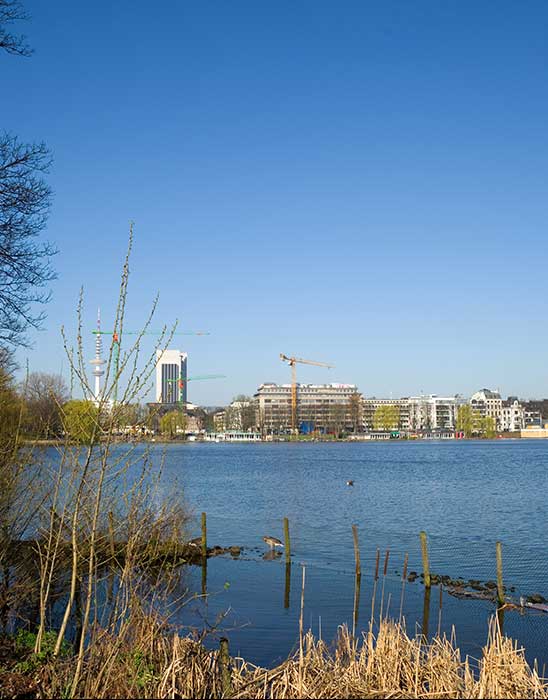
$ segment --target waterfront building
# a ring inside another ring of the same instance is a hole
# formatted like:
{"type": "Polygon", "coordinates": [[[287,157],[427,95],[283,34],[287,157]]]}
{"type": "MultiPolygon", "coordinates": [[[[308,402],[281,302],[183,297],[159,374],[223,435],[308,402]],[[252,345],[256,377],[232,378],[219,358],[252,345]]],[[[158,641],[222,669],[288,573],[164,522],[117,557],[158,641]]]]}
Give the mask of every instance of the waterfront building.
{"type": "Polygon", "coordinates": [[[502,401],[502,405],[500,417],[500,430],[506,432],[512,432],[519,431],[525,428],[525,412],[524,408],[516,397],[508,397],[507,401],[502,401]]]}
{"type": "Polygon", "coordinates": [[[156,402],[163,404],[175,404],[181,400],[181,389],[178,382],[182,381],[182,401],[185,406],[187,402],[187,354],[178,350],[169,349],[164,351],[157,350],[156,377],[156,402]]]}
{"type": "Polygon", "coordinates": [[[544,427],[533,425],[528,426],[520,431],[521,437],[524,438],[530,438],[537,439],[539,438],[548,439],[548,424],[545,424],[544,427]]]}
{"type": "Polygon", "coordinates": [[[548,418],[548,399],[533,399],[531,400],[526,400],[521,402],[524,407],[525,413],[525,425],[527,426],[531,425],[538,426],[542,426],[544,421],[548,418]]]}
{"type": "Polygon", "coordinates": [[[224,432],[226,429],[226,423],[225,419],[226,413],[224,409],[213,414],[213,422],[214,432],[217,433],[224,432]]]}
{"type": "MultiPolygon", "coordinates": [[[[354,384],[331,383],[331,384],[297,384],[298,406],[298,424],[300,433],[324,433],[339,434],[343,432],[361,432],[363,428],[361,416],[361,395],[354,384]]],[[[291,429],[291,384],[264,383],[260,386],[254,396],[258,424],[262,434],[289,434],[291,429]]]]}
{"type": "Polygon", "coordinates": [[[465,403],[464,399],[458,395],[450,397],[441,397],[434,394],[429,395],[423,395],[409,398],[409,429],[413,432],[422,432],[455,431],[457,415],[459,407],[465,403]]]}
{"type": "Polygon", "coordinates": [[[262,439],[261,433],[256,432],[232,430],[209,433],[204,434],[204,440],[210,442],[260,442],[262,439]]]}
{"type": "Polygon", "coordinates": [[[471,397],[469,402],[472,408],[478,411],[481,418],[488,417],[493,418],[495,422],[495,426],[497,430],[501,430],[502,399],[498,391],[494,391],[484,388],[474,393],[471,397]]]}
{"type": "Polygon", "coordinates": [[[375,430],[375,414],[380,407],[389,406],[395,406],[398,411],[398,424],[391,427],[392,430],[398,430],[406,433],[409,429],[409,398],[403,398],[394,399],[390,398],[381,398],[371,397],[362,399],[363,415],[363,422],[364,428],[367,432],[371,432],[375,430]]]}

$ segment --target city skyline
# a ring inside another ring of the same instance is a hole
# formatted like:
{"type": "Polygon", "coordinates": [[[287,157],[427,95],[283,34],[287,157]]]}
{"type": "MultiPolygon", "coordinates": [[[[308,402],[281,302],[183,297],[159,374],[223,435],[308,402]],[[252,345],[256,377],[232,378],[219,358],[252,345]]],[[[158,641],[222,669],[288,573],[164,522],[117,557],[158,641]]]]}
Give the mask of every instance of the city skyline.
{"type": "MultiPolygon", "coordinates": [[[[16,353],[21,368],[67,374],[59,327],[75,338],[75,309],[81,284],[85,291],[84,329],[93,329],[95,308],[102,307],[104,328],[112,323],[130,218],[136,222],[126,321],[128,328],[140,328],[158,290],[160,294],[155,323],[207,329],[212,336],[184,341],[193,373],[224,372],[227,380],[193,385],[189,398],[199,404],[226,404],[237,393],[251,393],[262,381],[284,382],[290,374],[276,356],[281,352],[333,363],[332,381],[356,383],[368,395],[471,393],[480,386],[498,387],[505,395],[548,396],[548,377],[545,368],[548,241],[546,200],[548,99],[544,86],[547,59],[543,29],[548,19],[548,6],[543,2],[463,5],[459,3],[348,3],[343,10],[328,3],[279,4],[270,9],[244,2],[228,7],[171,4],[156,16],[128,1],[89,8],[65,1],[51,4],[30,0],[24,4],[31,18],[23,29],[35,51],[32,59],[10,60],[2,76],[5,90],[28,97],[3,104],[3,126],[25,141],[44,140],[54,153],[49,179],[55,195],[45,236],[60,248],[53,264],[58,272],[44,330],[30,335],[34,348],[16,353]]],[[[302,381],[323,381],[325,369],[302,368],[302,381]]]]}

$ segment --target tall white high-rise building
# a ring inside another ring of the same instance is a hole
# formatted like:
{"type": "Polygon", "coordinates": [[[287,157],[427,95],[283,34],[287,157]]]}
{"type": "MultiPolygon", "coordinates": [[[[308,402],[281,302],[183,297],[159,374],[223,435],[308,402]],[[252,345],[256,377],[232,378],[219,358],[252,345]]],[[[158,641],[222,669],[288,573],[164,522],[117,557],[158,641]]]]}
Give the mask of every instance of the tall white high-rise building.
{"type": "Polygon", "coordinates": [[[175,403],[181,400],[186,404],[187,400],[187,354],[178,350],[172,350],[168,349],[164,351],[158,350],[157,353],[156,376],[156,401],[159,403],[175,403]]]}

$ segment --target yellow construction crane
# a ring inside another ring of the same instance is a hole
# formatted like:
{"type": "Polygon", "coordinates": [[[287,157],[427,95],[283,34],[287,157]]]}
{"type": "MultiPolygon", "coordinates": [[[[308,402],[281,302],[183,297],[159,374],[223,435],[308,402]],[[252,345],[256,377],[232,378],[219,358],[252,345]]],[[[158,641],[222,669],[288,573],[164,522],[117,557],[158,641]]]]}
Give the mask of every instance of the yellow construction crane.
{"type": "Polygon", "coordinates": [[[280,359],[286,362],[291,366],[292,372],[291,399],[291,428],[293,435],[298,431],[297,424],[297,391],[296,368],[296,363],[300,363],[331,368],[335,366],[325,363],[319,362],[293,357],[289,357],[280,352],[280,359]]]}

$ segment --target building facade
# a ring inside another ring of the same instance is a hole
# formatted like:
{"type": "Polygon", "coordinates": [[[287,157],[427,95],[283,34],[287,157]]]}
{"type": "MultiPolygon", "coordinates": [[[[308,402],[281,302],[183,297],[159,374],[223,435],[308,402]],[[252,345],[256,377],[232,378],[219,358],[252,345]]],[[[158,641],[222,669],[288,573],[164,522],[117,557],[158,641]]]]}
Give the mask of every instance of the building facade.
{"type": "Polygon", "coordinates": [[[523,407],[516,397],[509,397],[508,400],[502,402],[502,405],[500,419],[500,425],[499,429],[504,432],[511,432],[520,431],[525,428],[525,411],[523,407]]]}
{"type": "Polygon", "coordinates": [[[423,395],[409,398],[409,430],[413,432],[446,431],[454,431],[456,427],[457,415],[459,407],[466,401],[457,395],[450,397],[441,397],[434,394],[429,395],[423,395]]]}
{"type": "Polygon", "coordinates": [[[175,404],[182,400],[185,406],[187,402],[187,354],[178,350],[168,350],[163,351],[157,350],[156,375],[156,402],[163,404],[175,404]]]}
{"type": "MultiPolygon", "coordinates": [[[[360,432],[363,428],[361,413],[361,395],[354,384],[320,384],[297,384],[297,424],[301,433],[339,434],[345,432],[360,432]]],[[[288,434],[291,429],[291,384],[282,384],[267,383],[260,386],[254,396],[258,426],[263,434],[288,434]]]]}
{"type": "Polygon", "coordinates": [[[474,393],[471,397],[469,402],[472,408],[478,411],[481,418],[488,417],[493,418],[495,422],[495,428],[501,431],[501,422],[502,406],[503,402],[499,392],[490,390],[484,388],[474,393]]]}
{"type": "Polygon", "coordinates": [[[405,432],[409,431],[409,402],[408,398],[393,399],[371,397],[369,398],[363,398],[362,402],[363,410],[363,424],[365,431],[370,432],[375,431],[375,415],[380,407],[395,406],[398,411],[398,423],[390,428],[393,430],[399,430],[405,432]]]}

